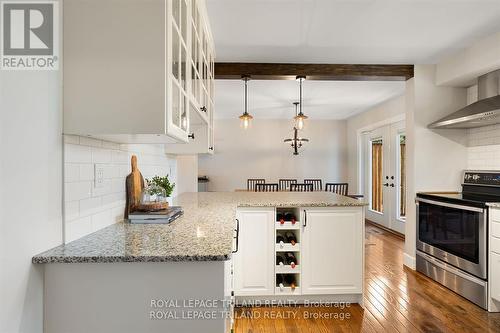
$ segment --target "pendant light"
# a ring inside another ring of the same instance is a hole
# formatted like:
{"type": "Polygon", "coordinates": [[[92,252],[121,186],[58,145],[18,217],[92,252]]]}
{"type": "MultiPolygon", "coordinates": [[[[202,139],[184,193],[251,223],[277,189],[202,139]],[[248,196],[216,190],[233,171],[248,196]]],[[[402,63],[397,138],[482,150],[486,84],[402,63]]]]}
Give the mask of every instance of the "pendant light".
{"type": "Polygon", "coordinates": [[[248,81],[250,80],[250,76],[244,75],[243,74],[242,79],[244,82],[244,112],[239,118],[241,121],[241,126],[245,129],[246,129],[251,125],[251,121],[254,117],[248,113],[248,81]]]}
{"type": "Polygon", "coordinates": [[[299,82],[299,111],[294,118],[296,123],[296,127],[298,130],[302,130],[304,126],[304,122],[308,117],[304,114],[302,110],[303,100],[303,90],[302,86],[304,81],[306,77],[304,76],[297,76],[295,80],[299,82]]]}
{"type": "MultiPolygon", "coordinates": [[[[284,140],[285,143],[290,143],[291,146],[293,150],[293,155],[299,155],[299,150],[303,148],[303,143],[308,142],[309,142],[309,139],[305,138],[299,137],[298,133],[298,129],[296,125],[293,128],[293,138],[287,139],[284,140]]],[[[298,102],[294,102],[293,104],[295,107],[295,114],[297,117],[298,113],[298,106],[301,104],[298,102]]]]}

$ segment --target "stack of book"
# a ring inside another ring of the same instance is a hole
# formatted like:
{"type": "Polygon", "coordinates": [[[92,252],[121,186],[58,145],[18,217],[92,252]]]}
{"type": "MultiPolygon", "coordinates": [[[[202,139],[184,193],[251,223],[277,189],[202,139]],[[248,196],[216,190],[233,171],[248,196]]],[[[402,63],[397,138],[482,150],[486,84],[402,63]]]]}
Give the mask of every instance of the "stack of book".
{"type": "Polygon", "coordinates": [[[158,211],[148,212],[143,212],[137,211],[129,213],[129,222],[137,224],[166,224],[171,222],[180,217],[183,213],[182,207],[176,206],[171,206],[166,209],[158,211]]]}

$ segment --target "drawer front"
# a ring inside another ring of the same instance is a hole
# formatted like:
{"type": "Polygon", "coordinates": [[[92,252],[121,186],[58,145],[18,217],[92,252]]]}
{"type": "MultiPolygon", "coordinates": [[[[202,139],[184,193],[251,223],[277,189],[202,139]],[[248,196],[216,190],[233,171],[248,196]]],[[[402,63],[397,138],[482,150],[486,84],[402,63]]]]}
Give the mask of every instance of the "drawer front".
{"type": "Polygon", "coordinates": [[[500,255],[500,238],[492,237],[490,237],[490,251],[496,253],[500,255]]]}
{"type": "Polygon", "coordinates": [[[500,238],[500,222],[491,221],[491,236],[495,237],[500,238]]]}
{"type": "Polygon", "coordinates": [[[490,208],[490,215],[492,220],[500,223],[500,209],[492,208],[490,208]]]}
{"type": "Polygon", "coordinates": [[[489,282],[490,280],[490,294],[491,298],[495,299],[495,300],[500,302],[500,254],[491,253],[491,268],[489,282]]]}

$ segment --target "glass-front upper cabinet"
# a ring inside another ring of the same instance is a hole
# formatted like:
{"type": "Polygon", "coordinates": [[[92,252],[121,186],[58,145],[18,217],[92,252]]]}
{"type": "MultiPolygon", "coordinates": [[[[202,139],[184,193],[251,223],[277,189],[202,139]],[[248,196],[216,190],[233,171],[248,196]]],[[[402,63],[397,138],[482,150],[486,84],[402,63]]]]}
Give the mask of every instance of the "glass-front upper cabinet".
{"type": "Polygon", "coordinates": [[[203,118],[210,123],[210,116],[209,112],[214,109],[210,104],[213,100],[211,91],[213,90],[213,57],[214,59],[213,43],[211,39],[211,35],[207,29],[208,25],[204,19],[197,0],[192,0],[191,5],[191,69],[191,76],[192,84],[191,95],[192,101],[196,106],[203,118]]]}
{"type": "Polygon", "coordinates": [[[170,23],[170,33],[166,35],[171,37],[171,42],[169,68],[170,73],[167,88],[170,93],[168,99],[171,112],[169,117],[167,117],[167,125],[170,131],[179,133],[179,135],[186,135],[189,130],[188,90],[189,64],[188,41],[189,31],[189,24],[188,20],[190,16],[189,7],[189,0],[173,0],[165,2],[172,7],[169,11],[167,6],[167,12],[171,12],[170,23]]]}

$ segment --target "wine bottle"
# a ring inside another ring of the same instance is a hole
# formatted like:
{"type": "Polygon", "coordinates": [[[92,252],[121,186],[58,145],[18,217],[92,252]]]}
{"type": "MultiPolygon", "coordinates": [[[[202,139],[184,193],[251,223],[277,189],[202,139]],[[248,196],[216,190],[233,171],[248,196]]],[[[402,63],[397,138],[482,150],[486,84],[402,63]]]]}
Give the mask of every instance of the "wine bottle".
{"type": "Polygon", "coordinates": [[[295,268],[295,267],[297,263],[296,257],[295,257],[294,253],[290,252],[286,252],[285,255],[286,264],[291,266],[291,268],[295,268]]]}
{"type": "Polygon", "coordinates": [[[285,220],[285,218],[284,214],[280,213],[277,213],[277,220],[281,223],[279,224],[284,224],[285,220]]]}
{"type": "Polygon", "coordinates": [[[293,226],[296,222],[296,217],[293,213],[290,219],[290,220],[293,226]]]}
{"type": "Polygon", "coordinates": [[[277,253],[276,256],[276,265],[280,265],[281,266],[286,264],[284,263],[287,263],[286,259],[281,253],[277,253]]]}
{"type": "Polygon", "coordinates": [[[296,285],[295,276],[292,274],[287,274],[285,275],[284,276],[284,280],[287,285],[290,286],[293,291],[296,287],[296,285]]]}
{"type": "Polygon", "coordinates": [[[293,214],[289,212],[286,212],[284,216],[284,220],[287,221],[292,221],[293,214]]]}
{"type": "Polygon", "coordinates": [[[276,243],[281,244],[285,242],[285,238],[282,234],[278,233],[277,232],[276,239],[276,243]]]}
{"type": "Polygon", "coordinates": [[[276,277],[276,284],[282,291],[284,288],[284,278],[282,274],[277,274],[276,277]]]}
{"type": "Polygon", "coordinates": [[[287,241],[289,244],[290,242],[293,247],[297,242],[297,240],[294,233],[290,231],[287,231],[285,234],[287,241]]]}

